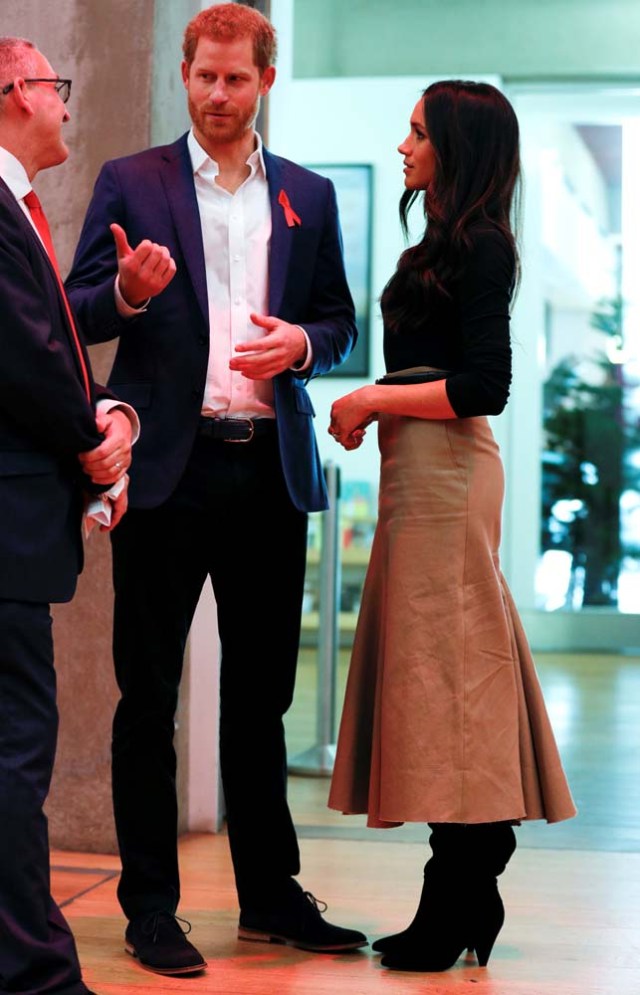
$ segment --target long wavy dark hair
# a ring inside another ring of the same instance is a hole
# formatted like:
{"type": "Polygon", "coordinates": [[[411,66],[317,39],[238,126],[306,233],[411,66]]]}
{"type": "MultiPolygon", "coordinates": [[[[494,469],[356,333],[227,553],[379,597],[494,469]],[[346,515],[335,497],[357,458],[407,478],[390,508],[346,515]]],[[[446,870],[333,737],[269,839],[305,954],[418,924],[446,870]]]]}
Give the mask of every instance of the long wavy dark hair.
{"type": "MultiPolygon", "coordinates": [[[[433,83],[422,94],[426,131],[435,153],[434,177],[424,192],[425,233],[420,241],[402,253],[395,273],[383,291],[381,303],[386,325],[391,330],[417,328],[423,321],[434,294],[451,295],[452,287],[463,268],[472,240],[472,229],[498,228],[512,248],[516,262],[516,281],[519,270],[515,233],[520,211],[520,166],[518,121],[511,104],[499,90],[487,83],[448,80],[433,83]]],[[[400,202],[400,217],[403,230],[407,236],[409,210],[422,191],[405,190],[400,202]]]]}

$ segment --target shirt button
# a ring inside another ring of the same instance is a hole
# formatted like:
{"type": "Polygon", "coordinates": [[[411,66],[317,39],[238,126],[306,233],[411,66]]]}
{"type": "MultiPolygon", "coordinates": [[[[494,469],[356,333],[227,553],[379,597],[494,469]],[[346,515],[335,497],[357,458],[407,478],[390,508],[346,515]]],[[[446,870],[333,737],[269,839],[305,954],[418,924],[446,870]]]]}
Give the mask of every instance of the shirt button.
{"type": "Polygon", "coordinates": [[[241,303],[242,302],[240,297],[238,297],[234,300],[234,304],[238,307],[241,303]]]}
{"type": "Polygon", "coordinates": [[[241,257],[239,254],[235,254],[233,258],[235,262],[240,261],[241,257]]]}

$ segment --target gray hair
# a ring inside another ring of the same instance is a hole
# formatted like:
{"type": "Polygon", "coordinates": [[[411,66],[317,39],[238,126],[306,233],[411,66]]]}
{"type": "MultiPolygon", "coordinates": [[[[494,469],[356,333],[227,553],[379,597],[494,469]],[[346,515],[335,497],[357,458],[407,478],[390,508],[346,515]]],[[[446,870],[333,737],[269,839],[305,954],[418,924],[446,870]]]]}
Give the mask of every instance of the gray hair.
{"type": "Polygon", "coordinates": [[[0,84],[3,85],[12,81],[15,76],[29,76],[36,72],[36,62],[35,57],[36,47],[32,42],[26,39],[14,37],[0,37],[0,84]]]}

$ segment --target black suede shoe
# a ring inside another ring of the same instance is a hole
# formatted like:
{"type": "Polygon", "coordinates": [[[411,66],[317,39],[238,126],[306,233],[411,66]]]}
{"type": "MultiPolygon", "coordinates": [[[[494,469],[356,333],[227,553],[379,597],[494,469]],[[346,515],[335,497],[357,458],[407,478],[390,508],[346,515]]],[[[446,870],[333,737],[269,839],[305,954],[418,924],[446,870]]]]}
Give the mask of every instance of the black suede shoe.
{"type": "Polygon", "coordinates": [[[168,912],[160,911],[134,918],[130,921],[125,934],[125,951],[138,960],[141,966],[150,971],[164,975],[183,975],[203,971],[208,964],[197,950],[187,939],[185,934],[190,932],[191,924],[168,912]],[[184,930],[181,924],[186,922],[188,928],[184,930]]]}
{"type": "Polygon", "coordinates": [[[350,951],[367,945],[368,941],[365,935],[358,931],[334,925],[323,919],[321,913],[327,910],[326,904],[318,901],[311,893],[302,890],[296,882],[291,882],[291,887],[286,897],[277,901],[274,907],[268,910],[242,910],[240,916],[238,938],[242,940],[267,942],[286,943],[299,948],[316,952],[331,952],[350,951]]]}

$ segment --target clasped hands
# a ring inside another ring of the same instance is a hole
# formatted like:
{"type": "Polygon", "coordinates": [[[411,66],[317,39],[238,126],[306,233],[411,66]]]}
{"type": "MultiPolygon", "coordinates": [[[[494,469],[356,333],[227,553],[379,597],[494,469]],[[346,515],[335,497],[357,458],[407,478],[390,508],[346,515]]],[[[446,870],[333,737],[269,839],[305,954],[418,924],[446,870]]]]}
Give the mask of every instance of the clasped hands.
{"type": "Polygon", "coordinates": [[[109,531],[116,526],[126,511],[128,480],[126,473],[131,463],[131,451],[132,425],[126,414],[118,408],[112,408],[108,411],[96,413],[96,427],[104,436],[103,442],[92,450],[79,454],[78,458],[84,471],[93,483],[100,485],[112,485],[124,477],[125,485],[115,498],[110,498],[112,509],[111,522],[109,526],[101,526],[101,531],[109,531]]]}
{"type": "Polygon", "coordinates": [[[378,417],[372,406],[368,385],[354,391],[335,401],[332,406],[328,431],[333,438],[347,450],[354,450],[362,444],[366,433],[366,428],[378,417]]]}

